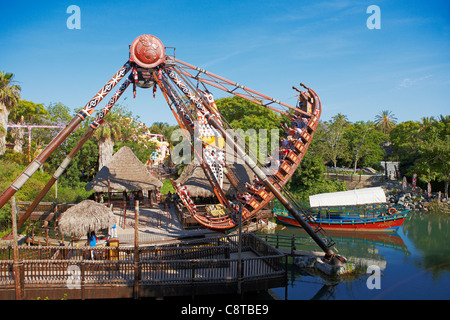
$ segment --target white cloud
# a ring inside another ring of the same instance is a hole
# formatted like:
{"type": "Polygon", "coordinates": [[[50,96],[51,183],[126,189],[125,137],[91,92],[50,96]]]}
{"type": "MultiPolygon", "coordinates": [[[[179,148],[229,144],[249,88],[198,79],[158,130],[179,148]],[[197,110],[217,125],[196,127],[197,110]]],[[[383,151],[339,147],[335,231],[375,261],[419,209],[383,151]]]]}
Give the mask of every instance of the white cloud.
{"type": "Polygon", "coordinates": [[[412,86],[419,82],[429,78],[433,76],[431,75],[426,75],[426,76],[410,79],[412,78],[404,78],[400,83],[400,87],[407,88],[412,86]]]}

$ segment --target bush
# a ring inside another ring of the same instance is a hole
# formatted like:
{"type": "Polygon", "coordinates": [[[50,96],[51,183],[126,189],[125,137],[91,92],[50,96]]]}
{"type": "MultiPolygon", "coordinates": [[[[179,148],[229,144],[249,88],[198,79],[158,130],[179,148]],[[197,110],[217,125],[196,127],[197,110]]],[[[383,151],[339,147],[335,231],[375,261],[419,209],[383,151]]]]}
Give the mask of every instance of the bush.
{"type": "MultiPolygon", "coordinates": [[[[16,201],[34,201],[51,177],[52,176],[48,173],[38,170],[23,186],[15,195],[16,201]]],[[[0,159],[0,188],[2,192],[7,189],[10,184],[25,170],[26,166],[23,166],[10,160],[0,159]]],[[[65,187],[58,185],[58,202],[78,202],[87,198],[92,193],[85,191],[84,186],[72,187],[65,187]]],[[[9,200],[0,210],[0,231],[4,231],[11,227],[11,205],[9,200]]],[[[42,200],[44,202],[50,202],[55,201],[55,186],[54,184],[42,200]]]]}
{"type": "Polygon", "coordinates": [[[176,192],[172,185],[170,181],[170,179],[166,179],[162,181],[163,185],[163,186],[160,191],[161,194],[168,194],[168,192],[171,192],[172,194],[176,193],[176,192]]]}
{"type": "Polygon", "coordinates": [[[342,191],[346,190],[345,182],[342,182],[335,179],[326,179],[325,175],[326,167],[321,157],[317,155],[310,155],[307,153],[300,165],[287,185],[288,189],[299,199],[307,201],[309,196],[315,194],[333,192],[342,191]]]}

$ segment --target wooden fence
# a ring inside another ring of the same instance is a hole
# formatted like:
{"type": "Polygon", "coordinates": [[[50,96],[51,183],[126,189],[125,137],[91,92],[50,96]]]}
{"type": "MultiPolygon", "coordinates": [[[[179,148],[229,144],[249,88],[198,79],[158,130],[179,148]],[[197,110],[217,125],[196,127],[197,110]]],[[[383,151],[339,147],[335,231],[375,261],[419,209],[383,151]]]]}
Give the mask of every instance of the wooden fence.
{"type": "Polygon", "coordinates": [[[226,285],[215,288],[217,293],[222,293],[239,283],[244,289],[246,284],[249,290],[267,289],[271,286],[282,286],[285,281],[285,256],[253,234],[244,234],[242,238],[241,259],[238,258],[237,236],[229,236],[159,247],[133,248],[107,247],[103,248],[79,247],[33,247],[23,246],[19,247],[19,259],[14,264],[12,247],[0,247],[0,299],[11,299],[19,286],[21,292],[20,297],[29,298],[35,297],[37,292],[52,299],[58,299],[63,291],[72,298],[81,299],[93,297],[98,290],[110,290],[109,293],[102,292],[104,297],[111,298],[124,295],[124,290],[119,290],[121,285],[133,293],[127,293],[127,297],[146,296],[158,296],[162,294],[188,295],[192,293],[192,288],[202,286],[202,290],[208,290],[209,285],[226,285]],[[177,290],[167,291],[175,286],[177,290]],[[79,290],[69,290],[74,288],[79,290]]]}

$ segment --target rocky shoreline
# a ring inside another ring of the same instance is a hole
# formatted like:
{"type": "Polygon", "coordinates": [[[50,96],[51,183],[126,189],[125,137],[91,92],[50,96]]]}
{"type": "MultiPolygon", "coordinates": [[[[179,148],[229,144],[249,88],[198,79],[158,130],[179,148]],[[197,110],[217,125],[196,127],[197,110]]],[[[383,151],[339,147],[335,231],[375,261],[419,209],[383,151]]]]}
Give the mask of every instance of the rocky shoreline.
{"type": "Polygon", "coordinates": [[[413,192],[409,186],[406,191],[403,191],[400,183],[396,181],[388,181],[384,185],[380,186],[385,190],[387,202],[393,205],[403,205],[407,209],[427,212],[436,211],[450,213],[450,200],[442,195],[439,202],[439,193],[436,192],[432,193],[430,198],[428,193],[420,188],[417,187],[413,192]]]}

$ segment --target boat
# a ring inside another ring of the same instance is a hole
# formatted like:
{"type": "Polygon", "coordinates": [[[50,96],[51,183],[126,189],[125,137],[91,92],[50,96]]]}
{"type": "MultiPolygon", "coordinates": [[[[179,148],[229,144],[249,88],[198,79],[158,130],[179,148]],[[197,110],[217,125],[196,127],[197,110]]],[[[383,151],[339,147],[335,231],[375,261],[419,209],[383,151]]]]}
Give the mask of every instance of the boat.
{"type": "MultiPolygon", "coordinates": [[[[388,206],[383,189],[379,187],[378,187],[314,195],[309,197],[310,203],[309,217],[306,217],[306,221],[314,228],[321,228],[325,230],[348,231],[371,231],[394,232],[401,226],[407,217],[410,211],[399,205],[393,206],[388,206]]],[[[289,215],[286,210],[275,207],[273,211],[279,222],[283,224],[294,226],[301,227],[295,218],[289,215]]]]}

